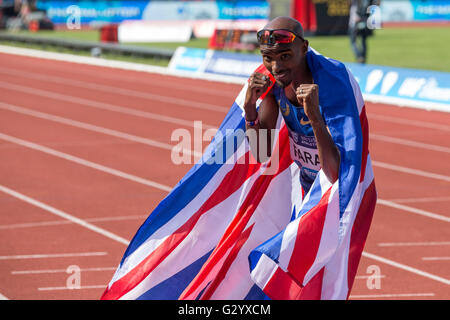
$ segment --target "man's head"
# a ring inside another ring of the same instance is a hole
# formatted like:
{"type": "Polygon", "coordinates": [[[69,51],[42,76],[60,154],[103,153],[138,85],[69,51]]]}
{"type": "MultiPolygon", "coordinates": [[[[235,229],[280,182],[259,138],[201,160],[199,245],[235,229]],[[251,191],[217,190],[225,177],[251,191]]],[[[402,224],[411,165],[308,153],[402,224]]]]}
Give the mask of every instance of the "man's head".
{"type": "Polygon", "coordinates": [[[258,34],[258,39],[260,43],[260,49],[265,67],[271,72],[280,86],[285,87],[289,85],[294,80],[294,74],[301,72],[306,64],[305,56],[308,49],[308,41],[303,39],[304,35],[303,29],[300,23],[295,19],[288,17],[277,17],[269,22],[258,34]]]}

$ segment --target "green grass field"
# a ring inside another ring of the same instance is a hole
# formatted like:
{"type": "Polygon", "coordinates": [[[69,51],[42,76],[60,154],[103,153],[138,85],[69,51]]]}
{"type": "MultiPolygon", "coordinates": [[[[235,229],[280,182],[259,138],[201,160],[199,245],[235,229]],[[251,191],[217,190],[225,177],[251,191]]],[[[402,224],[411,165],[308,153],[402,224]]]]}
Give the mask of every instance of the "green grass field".
{"type": "MultiPolygon", "coordinates": [[[[450,27],[442,26],[432,27],[390,28],[376,30],[374,34],[368,41],[368,59],[367,63],[381,65],[410,68],[425,69],[450,72],[450,27]]],[[[345,62],[355,62],[350,46],[350,42],[348,36],[317,36],[308,38],[311,46],[326,56],[345,62]]],[[[34,34],[47,37],[70,38],[81,40],[100,41],[99,31],[91,30],[87,31],[41,31],[34,34]]],[[[193,39],[186,43],[149,43],[141,44],[133,43],[133,45],[140,45],[150,47],[175,49],[179,46],[202,48],[207,48],[209,39],[193,39]]],[[[168,61],[137,58],[131,57],[121,57],[113,55],[108,55],[104,58],[119,59],[161,65],[167,65],[168,61]]],[[[32,34],[26,31],[21,31],[20,34],[32,34]]]]}

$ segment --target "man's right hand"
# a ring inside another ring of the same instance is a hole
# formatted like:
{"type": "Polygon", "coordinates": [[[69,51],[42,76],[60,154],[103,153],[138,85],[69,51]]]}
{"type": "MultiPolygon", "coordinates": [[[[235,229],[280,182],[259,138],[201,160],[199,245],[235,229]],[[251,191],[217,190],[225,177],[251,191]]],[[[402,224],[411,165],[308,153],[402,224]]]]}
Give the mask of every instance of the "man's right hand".
{"type": "Polygon", "coordinates": [[[258,72],[254,72],[250,77],[246,94],[245,102],[245,106],[251,107],[256,105],[256,102],[261,96],[269,87],[271,83],[269,77],[263,74],[258,72]]]}

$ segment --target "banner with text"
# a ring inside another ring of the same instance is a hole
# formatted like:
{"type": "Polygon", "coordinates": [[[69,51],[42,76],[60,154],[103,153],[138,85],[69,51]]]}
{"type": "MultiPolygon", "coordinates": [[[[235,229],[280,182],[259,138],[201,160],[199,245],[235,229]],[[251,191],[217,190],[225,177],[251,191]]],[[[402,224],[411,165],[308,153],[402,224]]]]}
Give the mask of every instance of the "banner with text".
{"type": "Polygon", "coordinates": [[[381,1],[380,7],[381,11],[381,17],[383,22],[391,22],[432,21],[450,21],[450,1],[446,0],[392,0],[390,1],[381,1]]]}
{"type": "Polygon", "coordinates": [[[384,103],[392,103],[409,106],[450,112],[450,73],[426,70],[421,70],[372,65],[364,65],[353,63],[345,63],[355,76],[361,88],[363,94],[372,101],[378,101],[384,103]]]}
{"type": "Polygon", "coordinates": [[[66,23],[67,19],[74,18],[73,15],[78,15],[82,25],[97,22],[119,23],[125,20],[177,21],[206,20],[249,20],[268,19],[270,12],[269,2],[265,0],[237,1],[228,1],[224,0],[212,1],[171,1],[125,0],[114,1],[100,0],[38,0],[37,5],[39,9],[46,11],[48,16],[53,23],[60,24],[66,23]],[[73,10],[74,6],[77,10],[73,10]]]}

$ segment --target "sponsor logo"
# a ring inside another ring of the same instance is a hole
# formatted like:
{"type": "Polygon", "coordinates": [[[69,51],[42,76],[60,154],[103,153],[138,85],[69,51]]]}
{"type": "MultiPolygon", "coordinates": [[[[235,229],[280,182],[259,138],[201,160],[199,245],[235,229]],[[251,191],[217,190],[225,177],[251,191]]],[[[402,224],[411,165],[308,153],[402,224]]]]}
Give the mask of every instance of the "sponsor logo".
{"type": "Polygon", "coordinates": [[[303,125],[307,125],[311,123],[310,120],[307,120],[307,121],[302,118],[300,120],[300,124],[303,125]]]}

